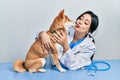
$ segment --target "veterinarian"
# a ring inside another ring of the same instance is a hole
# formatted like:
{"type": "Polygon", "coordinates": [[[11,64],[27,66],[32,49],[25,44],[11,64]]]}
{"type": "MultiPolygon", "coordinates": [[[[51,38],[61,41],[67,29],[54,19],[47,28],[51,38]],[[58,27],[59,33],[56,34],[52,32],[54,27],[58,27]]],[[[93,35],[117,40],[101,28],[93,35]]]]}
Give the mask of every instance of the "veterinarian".
{"type": "Polygon", "coordinates": [[[99,22],[97,15],[96,15],[91,11],[87,11],[85,12],[79,16],[76,20],[76,24],[75,26],[68,29],[68,36],[65,36],[63,32],[64,31],[56,32],[56,34],[54,34],[54,37],[50,37],[46,32],[40,32],[39,37],[41,37],[42,41],[42,42],[44,45],[43,47],[47,49],[51,49],[54,50],[50,41],[51,38],[54,42],[55,42],[59,43],[62,47],[59,48],[59,52],[58,56],[60,61],[62,64],[63,65],[70,70],[76,70],[82,68],[82,67],[90,65],[91,63],[92,58],[96,51],[95,43],[93,37],[90,35],[97,29],[99,22]]]}

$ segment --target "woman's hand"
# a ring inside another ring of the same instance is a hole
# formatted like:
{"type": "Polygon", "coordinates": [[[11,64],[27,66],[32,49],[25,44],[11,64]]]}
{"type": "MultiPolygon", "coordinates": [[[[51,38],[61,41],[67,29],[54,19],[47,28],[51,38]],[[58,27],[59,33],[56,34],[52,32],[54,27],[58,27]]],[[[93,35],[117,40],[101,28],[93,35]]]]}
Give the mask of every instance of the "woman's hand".
{"type": "Polygon", "coordinates": [[[69,48],[69,47],[66,34],[62,31],[64,30],[59,31],[61,32],[56,31],[56,32],[52,38],[53,41],[58,43],[63,46],[63,50],[64,48],[63,52],[66,52],[69,48]]]}
{"type": "Polygon", "coordinates": [[[41,37],[42,45],[43,49],[52,50],[54,50],[54,48],[51,42],[50,37],[46,32],[40,32],[39,35],[40,39],[41,37]]]}
{"type": "Polygon", "coordinates": [[[57,30],[55,34],[54,32],[54,35],[52,39],[53,41],[58,43],[63,46],[64,46],[64,45],[67,41],[67,37],[64,33],[62,29],[61,31],[58,32],[57,30]]]}

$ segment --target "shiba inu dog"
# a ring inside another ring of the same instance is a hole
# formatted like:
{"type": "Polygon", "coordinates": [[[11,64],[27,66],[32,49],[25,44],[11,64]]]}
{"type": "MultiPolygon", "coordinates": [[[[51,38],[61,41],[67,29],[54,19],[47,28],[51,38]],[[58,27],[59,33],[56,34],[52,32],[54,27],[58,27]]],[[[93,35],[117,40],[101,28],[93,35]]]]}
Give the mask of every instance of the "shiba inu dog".
{"type": "MultiPolygon", "coordinates": [[[[41,68],[45,65],[45,58],[49,53],[53,55],[53,61],[54,61],[56,66],[60,72],[65,72],[66,70],[62,68],[59,62],[58,57],[58,51],[56,46],[57,42],[56,44],[55,42],[51,40],[52,45],[53,45],[55,50],[54,51],[48,50],[47,49],[43,50],[42,45],[41,38],[39,37],[32,45],[29,50],[26,56],[25,61],[21,60],[15,60],[15,61],[13,65],[13,69],[18,72],[20,72],[29,71],[30,73],[37,72],[44,72],[47,70],[41,68]]],[[[68,22],[68,24],[70,23],[74,23],[73,21],[68,18],[69,17],[64,14],[64,10],[61,10],[57,16],[56,16],[51,25],[48,31],[47,30],[47,34],[51,36],[52,35],[57,31],[63,30],[64,34],[67,35],[66,26],[65,26],[68,22]]]]}

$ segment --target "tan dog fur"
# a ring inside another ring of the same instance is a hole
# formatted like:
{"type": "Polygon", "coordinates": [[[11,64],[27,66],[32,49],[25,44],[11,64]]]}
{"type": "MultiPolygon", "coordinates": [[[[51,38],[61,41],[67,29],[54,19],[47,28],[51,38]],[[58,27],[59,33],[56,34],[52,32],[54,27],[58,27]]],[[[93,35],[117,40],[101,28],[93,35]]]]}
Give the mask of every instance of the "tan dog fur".
{"type": "MultiPolygon", "coordinates": [[[[16,60],[13,65],[13,69],[18,72],[23,72],[27,70],[31,73],[34,72],[46,72],[44,71],[46,70],[41,68],[43,67],[45,63],[45,59],[44,59],[48,54],[49,51],[53,56],[53,61],[54,61],[56,66],[60,72],[65,72],[65,71],[61,66],[58,59],[58,52],[55,43],[51,40],[52,45],[53,45],[55,50],[54,51],[46,50],[47,49],[43,50],[41,40],[41,38],[38,38],[32,45],[27,54],[26,57],[25,61],[20,60],[16,60]]],[[[52,32],[57,31],[63,30],[63,31],[67,36],[66,30],[64,26],[66,23],[71,22],[73,22],[65,15],[64,14],[64,10],[61,10],[58,15],[59,16],[56,16],[53,22],[50,27],[50,28],[47,32],[50,36],[53,35],[52,32]]]]}

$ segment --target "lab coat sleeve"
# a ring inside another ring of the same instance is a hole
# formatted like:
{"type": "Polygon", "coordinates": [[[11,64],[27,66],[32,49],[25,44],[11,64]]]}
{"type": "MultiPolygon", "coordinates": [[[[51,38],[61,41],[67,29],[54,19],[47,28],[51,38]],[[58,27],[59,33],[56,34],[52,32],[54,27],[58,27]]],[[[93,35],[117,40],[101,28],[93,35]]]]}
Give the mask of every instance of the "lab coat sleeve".
{"type": "Polygon", "coordinates": [[[75,57],[73,53],[72,55],[72,50],[70,48],[66,53],[65,52],[63,56],[61,56],[60,60],[62,64],[63,64],[67,67],[71,66],[72,62],[73,64],[75,60],[75,57]]]}
{"type": "Polygon", "coordinates": [[[90,44],[86,46],[85,46],[76,52],[74,52],[70,49],[65,53],[64,54],[60,59],[61,63],[71,70],[76,70],[84,66],[86,66],[90,64],[91,63],[91,59],[90,58],[96,51],[95,45],[94,44],[90,44]]]}

